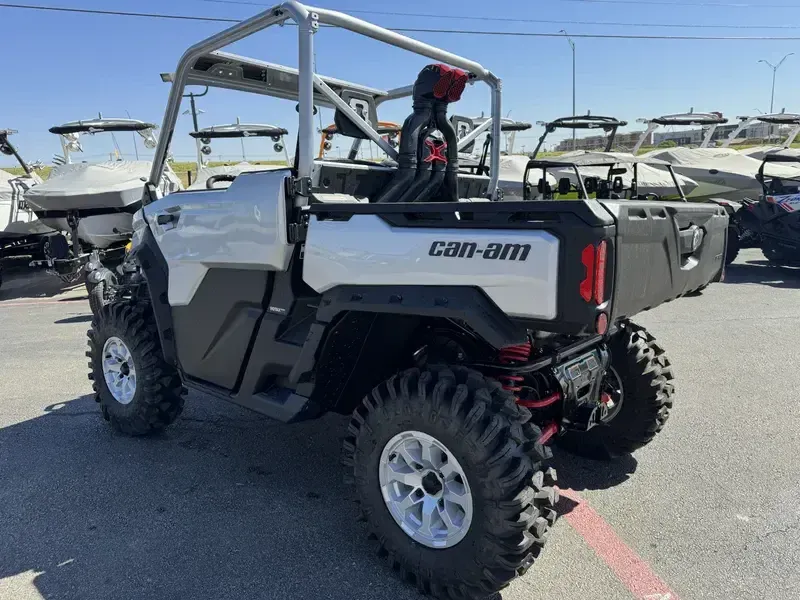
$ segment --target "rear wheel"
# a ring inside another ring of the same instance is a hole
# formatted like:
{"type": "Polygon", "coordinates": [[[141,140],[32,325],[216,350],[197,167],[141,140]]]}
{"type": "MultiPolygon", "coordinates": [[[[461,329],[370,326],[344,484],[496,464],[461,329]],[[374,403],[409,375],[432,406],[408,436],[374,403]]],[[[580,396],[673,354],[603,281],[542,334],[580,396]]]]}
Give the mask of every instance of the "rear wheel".
{"type": "Polygon", "coordinates": [[[793,264],[792,258],[785,250],[772,240],[765,239],[762,244],[762,252],[766,259],[772,264],[778,266],[788,266],[793,264]]]}
{"type": "Polygon", "coordinates": [[[100,404],[103,416],[115,429],[130,435],[143,435],[162,429],[173,422],[183,410],[185,392],[177,370],[164,361],[158,333],[151,310],[147,305],[127,302],[113,302],[102,307],[94,317],[89,334],[89,378],[93,383],[95,398],[100,404]]]}
{"type": "Polygon", "coordinates": [[[559,496],[552,484],[556,473],[539,470],[549,451],[538,443],[540,429],[527,422],[531,413],[517,406],[513,397],[496,383],[467,368],[444,368],[419,371],[415,369],[389,379],[366,397],[354,412],[343,448],[343,461],[349,468],[362,514],[382,556],[409,581],[425,592],[444,598],[485,598],[506,586],[512,579],[525,573],[539,555],[556,515],[553,507],[559,496]]]}
{"type": "Polygon", "coordinates": [[[629,322],[609,342],[611,364],[605,379],[603,392],[608,411],[605,421],[586,432],[570,431],[558,439],[559,445],[572,452],[589,458],[606,459],[630,453],[650,442],[665,425],[672,407],[673,379],[671,364],[664,351],[644,328],[629,322]]]}

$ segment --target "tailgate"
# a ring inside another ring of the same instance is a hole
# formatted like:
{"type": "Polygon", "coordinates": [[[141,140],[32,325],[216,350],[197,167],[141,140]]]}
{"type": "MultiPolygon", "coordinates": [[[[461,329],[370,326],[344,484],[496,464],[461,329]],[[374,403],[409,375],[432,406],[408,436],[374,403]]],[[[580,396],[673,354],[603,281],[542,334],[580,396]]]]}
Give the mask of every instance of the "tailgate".
{"type": "Polygon", "coordinates": [[[654,307],[692,291],[718,279],[723,269],[728,223],[728,217],[723,207],[713,204],[675,202],[667,203],[647,201],[601,201],[617,220],[616,263],[613,311],[613,319],[629,316],[654,307]]]}

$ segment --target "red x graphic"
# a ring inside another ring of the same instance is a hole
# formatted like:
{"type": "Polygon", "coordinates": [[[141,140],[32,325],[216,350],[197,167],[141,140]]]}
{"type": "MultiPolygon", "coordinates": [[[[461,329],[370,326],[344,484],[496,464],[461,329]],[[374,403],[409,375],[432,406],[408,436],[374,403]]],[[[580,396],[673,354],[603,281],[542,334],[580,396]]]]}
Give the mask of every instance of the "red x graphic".
{"type": "Polygon", "coordinates": [[[429,150],[429,155],[423,161],[427,163],[433,163],[436,161],[440,161],[445,164],[447,164],[447,158],[444,154],[447,147],[447,144],[443,142],[436,142],[426,138],[425,143],[429,150]]]}

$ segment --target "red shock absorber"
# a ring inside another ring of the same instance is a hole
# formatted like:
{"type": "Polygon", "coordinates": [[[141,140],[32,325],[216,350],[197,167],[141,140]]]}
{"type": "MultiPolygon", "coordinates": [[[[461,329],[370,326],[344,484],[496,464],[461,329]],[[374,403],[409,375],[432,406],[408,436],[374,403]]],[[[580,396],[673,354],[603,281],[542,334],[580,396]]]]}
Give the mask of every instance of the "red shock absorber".
{"type": "MultiPolygon", "coordinates": [[[[528,362],[531,354],[532,348],[530,341],[520,344],[508,346],[500,350],[498,358],[499,363],[505,365],[512,365],[516,363],[523,363],[528,362]]],[[[497,379],[502,383],[505,390],[515,393],[519,392],[522,388],[519,384],[524,380],[523,376],[510,374],[497,375],[497,379]]]]}

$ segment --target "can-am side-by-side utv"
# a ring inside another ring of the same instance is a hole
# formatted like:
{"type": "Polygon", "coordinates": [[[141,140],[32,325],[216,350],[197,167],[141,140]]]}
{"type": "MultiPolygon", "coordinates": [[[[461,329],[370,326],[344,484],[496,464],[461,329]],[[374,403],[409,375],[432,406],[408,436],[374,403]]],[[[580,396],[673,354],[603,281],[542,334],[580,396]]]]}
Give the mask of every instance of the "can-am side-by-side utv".
{"type": "MultiPolygon", "coordinates": [[[[544,470],[554,440],[590,457],[625,455],[651,441],[664,425],[672,405],[673,373],[664,350],[644,328],[630,321],[631,316],[697,289],[722,276],[728,217],[717,205],[628,200],[499,202],[497,170],[481,175],[459,171],[457,136],[446,114],[470,83],[486,83],[491,94],[492,140],[501,140],[501,80],[480,64],[337,12],[286,2],[189,48],[177,66],[142,210],[135,215],[132,255],[144,275],[95,315],[89,335],[90,375],[103,416],[119,431],[138,436],[167,427],[181,413],[187,388],[199,390],[285,422],[295,422],[333,412],[351,415],[343,446],[343,461],[367,528],[391,564],[422,591],[445,598],[486,598],[526,572],[538,556],[556,515],[552,470],[544,470]],[[297,103],[299,124],[294,166],[240,174],[225,188],[182,191],[160,198],[156,191],[186,85],[205,85],[268,95],[297,103]],[[337,26],[439,62],[424,67],[413,85],[385,91],[315,74],[313,37],[337,26]],[[299,70],[220,52],[223,46],[290,19],[298,24],[299,70]],[[333,108],[339,134],[376,143],[396,164],[316,158],[315,111],[333,108]],[[386,100],[411,99],[413,113],[404,121],[397,149],[377,132],[376,106],[386,100]]],[[[490,165],[499,165],[499,144],[492,142],[490,165]]]]}

